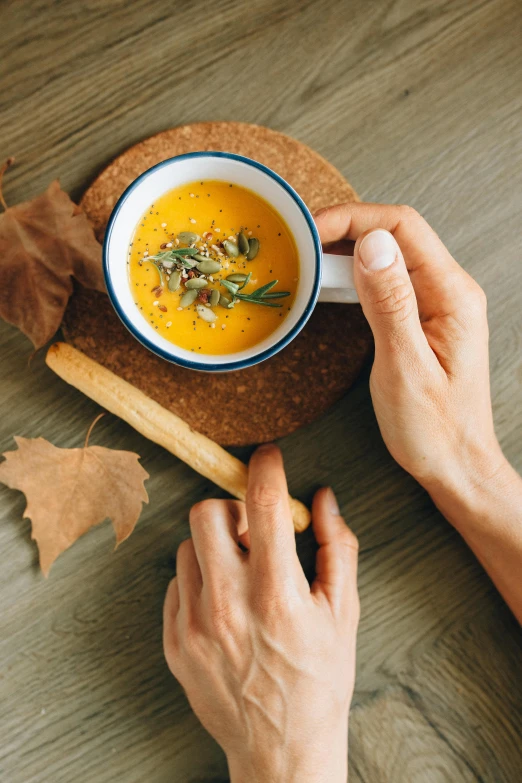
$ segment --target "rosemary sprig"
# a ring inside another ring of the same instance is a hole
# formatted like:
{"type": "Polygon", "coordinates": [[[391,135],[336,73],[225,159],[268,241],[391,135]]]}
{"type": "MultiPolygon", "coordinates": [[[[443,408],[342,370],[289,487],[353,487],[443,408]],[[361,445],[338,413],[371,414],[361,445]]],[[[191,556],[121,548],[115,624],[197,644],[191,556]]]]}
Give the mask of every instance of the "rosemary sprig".
{"type": "Polygon", "coordinates": [[[197,248],[183,247],[161,252],[148,258],[151,260],[155,260],[161,263],[166,261],[170,261],[179,266],[190,269],[194,267],[196,262],[188,259],[199,252],[197,248]]]}
{"type": "Polygon", "coordinates": [[[196,262],[188,259],[198,253],[197,248],[184,247],[182,248],[175,248],[171,250],[163,251],[143,259],[140,263],[152,263],[156,268],[158,272],[160,280],[160,285],[164,286],[164,279],[162,266],[165,261],[172,262],[179,267],[190,269],[194,267],[196,262]]]}
{"type": "Polygon", "coordinates": [[[243,283],[239,286],[238,291],[240,291],[245,288],[245,287],[249,282],[253,273],[249,272],[246,277],[246,278],[243,283]]]}
{"type": "Polygon", "coordinates": [[[153,257],[149,257],[149,258],[143,260],[141,263],[145,263],[149,262],[153,264],[156,268],[158,272],[160,280],[160,285],[163,286],[164,284],[164,279],[161,267],[160,266],[154,259],[153,261],[153,257]]]}
{"type": "Polygon", "coordinates": [[[238,298],[242,301],[250,302],[265,306],[275,308],[279,308],[283,305],[268,301],[264,298],[257,298],[251,297],[247,295],[240,295],[238,298]]]}
{"type": "Polygon", "coordinates": [[[282,298],[290,295],[290,292],[269,292],[264,294],[263,298],[265,299],[276,298],[282,298]]]}
{"type": "Polygon", "coordinates": [[[180,248],[175,248],[167,250],[160,252],[155,255],[150,257],[161,261],[166,260],[175,260],[171,257],[180,256],[191,256],[195,255],[200,251],[194,247],[182,247],[180,248]]]}
{"type": "Polygon", "coordinates": [[[262,286],[254,291],[251,295],[258,297],[264,297],[266,293],[272,289],[279,281],[276,279],[262,286]]]}
{"type": "Polygon", "coordinates": [[[289,296],[291,292],[271,292],[271,290],[278,282],[278,280],[274,280],[249,293],[240,293],[244,288],[249,280],[251,275],[249,274],[241,286],[228,280],[221,280],[221,284],[226,288],[233,297],[232,306],[237,300],[249,302],[265,306],[279,308],[283,305],[268,300],[283,298],[289,296]]]}

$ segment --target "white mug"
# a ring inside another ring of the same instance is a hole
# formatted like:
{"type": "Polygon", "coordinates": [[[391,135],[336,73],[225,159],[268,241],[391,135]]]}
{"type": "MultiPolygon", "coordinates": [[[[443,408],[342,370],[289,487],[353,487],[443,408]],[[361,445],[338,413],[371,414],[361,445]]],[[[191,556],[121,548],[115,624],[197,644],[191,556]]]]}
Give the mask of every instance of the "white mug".
{"type": "Polygon", "coordinates": [[[264,165],[245,157],[224,152],[195,152],[172,158],[157,164],[137,178],[126,190],[117,203],[109,220],[103,246],[103,265],[108,294],[113,305],[122,322],[141,343],[162,358],[191,369],[215,372],[242,369],[271,357],[287,345],[302,330],[318,301],[352,303],[358,301],[353,279],[353,258],[323,253],[318,233],[310,211],[295,190],[282,178],[264,165]],[[298,250],[300,269],[298,287],[292,309],[278,328],[261,342],[247,349],[221,355],[197,354],[179,347],[161,336],[142,316],[134,302],[127,273],[127,252],[135,228],[144,211],[161,196],[172,189],[197,180],[221,180],[250,189],[274,207],[284,220],[292,233],[298,250]]]}

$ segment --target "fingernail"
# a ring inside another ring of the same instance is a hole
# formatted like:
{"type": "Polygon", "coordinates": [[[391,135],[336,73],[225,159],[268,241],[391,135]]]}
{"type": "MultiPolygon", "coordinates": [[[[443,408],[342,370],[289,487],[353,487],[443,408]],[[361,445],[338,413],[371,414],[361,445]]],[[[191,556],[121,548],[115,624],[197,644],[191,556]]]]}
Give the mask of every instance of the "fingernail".
{"type": "Polygon", "coordinates": [[[361,242],[359,246],[359,255],[365,267],[371,271],[376,271],[384,269],[390,266],[396,258],[397,252],[397,244],[393,236],[387,231],[383,229],[377,229],[366,235],[361,242]]]}
{"type": "Polygon", "coordinates": [[[338,504],[334,493],[332,489],[328,486],[327,495],[327,499],[331,515],[339,516],[340,512],[338,504]]]}
{"type": "Polygon", "coordinates": [[[266,452],[270,452],[277,448],[275,444],[271,442],[266,442],[268,443],[263,443],[258,446],[257,448],[257,452],[265,453],[266,452]]]}

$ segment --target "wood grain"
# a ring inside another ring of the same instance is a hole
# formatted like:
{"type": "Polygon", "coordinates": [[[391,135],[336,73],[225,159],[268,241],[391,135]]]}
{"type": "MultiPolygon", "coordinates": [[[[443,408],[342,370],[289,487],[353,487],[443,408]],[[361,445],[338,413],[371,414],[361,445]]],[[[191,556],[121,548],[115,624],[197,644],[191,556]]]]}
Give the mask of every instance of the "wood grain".
{"type": "MultiPolygon", "coordinates": [[[[426,216],[461,263],[481,282],[489,297],[492,388],[497,431],[508,458],[522,470],[522,267],[520,263],[522,19],[518,0],[391,0],[387,3],[259,0],[247,7],[236,0],[171,4],[163,0],[74,3],[31,0],[1,3],[1,148],[19,159],[4,188],[10,204],[37,194],[56,176],[77,199],[94,177],[116,154],[146,136],[184,122],[233,119],[264,124],[299,138],[329,159],[366,199],[411,203],[426,216]]],[[[372,410],[365,376],[326,416],[282,440],[291,492],[307,501],[317,484],[332,483],[361,545],[360,584],[362,612],[358,649],[358,675],[351,720],[350,765],[352,783],[519,783],[522,769],[522,633],[465,545],[434,509],[427,495],[393,463],[381,441],[372,410]]],[[[115,554],[109,522],[90,532],[56,563],[48,582],[39,575],[21,495],[1,488],[0,555],[0,779],[14,783],[216,783],[227,779],[225,759],[191,714],[182,691],[168,673],[161,653],[161,607],[178,543],[188,535],[187,515],[191,504],[215,491],[210,484],[117,419],[107,416],[96,426],[93,443],[138,451],[151,477],[147,485],[151,500],[131,538],[115,554]]],[[[60,446],[80,446],[98,407],[52,375],[39,354],[27,365],[32,347],[12,327],[1,326],[1,449],[13,448],[12,434],[47,437],[60,446]]],[[[309,572],[314,561],[311,534],[299,538],[300,553],[309,572]]]]}

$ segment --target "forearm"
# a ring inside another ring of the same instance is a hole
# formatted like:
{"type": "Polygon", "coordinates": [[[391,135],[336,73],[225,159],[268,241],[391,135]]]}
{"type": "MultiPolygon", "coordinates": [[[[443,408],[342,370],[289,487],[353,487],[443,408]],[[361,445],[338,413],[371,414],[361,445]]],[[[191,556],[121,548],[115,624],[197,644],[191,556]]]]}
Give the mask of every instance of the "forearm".
{"type": "Polygon", "coordinates": [[[428,490],[438,508],[462,536],[483,566],[520,623],[522,623],[522,479],[504,459],[494,472],[484,476],[482,480],[464,480],[428,490]]]}

